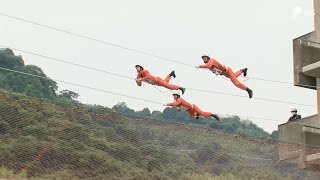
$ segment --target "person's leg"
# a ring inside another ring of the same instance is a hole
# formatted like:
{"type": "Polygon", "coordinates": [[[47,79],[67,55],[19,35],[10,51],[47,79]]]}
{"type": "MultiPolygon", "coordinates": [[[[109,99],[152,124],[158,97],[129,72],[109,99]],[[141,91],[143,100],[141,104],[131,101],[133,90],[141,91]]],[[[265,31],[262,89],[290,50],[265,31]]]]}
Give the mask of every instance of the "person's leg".
{"type": "Polygon", "coordinates": [[[169,83],[170,79],[171,79],[171,75],[168,75],[165,79],[164,81],[168,83],[169,83]]]}
{"type": "Polygon", "coordinates": [[[245,68],[243,69],[241,69],[235,73],[235,76],[238,77],[243,73],[243,74],[245,78],[247,74],[247,70],[249,69],[245,68]]]}
{"type": "Polygon", "coordinates": [[[235,73],[234,73],[236,77],[239,77],[243,72],[243,70],[241,68],[240,70],[235,73]]]}
{"type": "Polygon", "coordinates": [[[177,90],[181,87],[175,85],[167,84],[169,83],[164,80],[158,77],[157,76],[157,80],[156,85],[164,87],[171,90],[177,90]]]}
{"type": "Polygon", "coordinates": [[[196,111],[190,110],[188,111],[187,111],[190,117],[193,118],[194,118],[196,113],[194,112],[196,111]]]}
{"type": "Polygon", "coordinates": [[[161,86],[171,90],[181,90],[182,94],[184,94],[186,89],[182,87],[176,86],[178,85],[173,85],[168,83],[164,80],[160,79],[162,78],[157,77],[157,81],[155,85],[161,86]]]}
{"type": "Polygon", "coordinates": [[[193,106],[193,110],[198,114],[200,115],[198,116],[206,117],[204,118],[210,117],[212,113],[210,112],[205,112],[201,110],[198,106],[194,105],[193,106]]]}
{"type": "Polygon", "coordinates": [[[230,79],[235,86],[243,90],[245,90],[248,88],[238,80],[236,75],[232,70],[231,68],[228,68],[228,72],[227,70],[226,75],[229,79],[230,77],[230,79]]]}

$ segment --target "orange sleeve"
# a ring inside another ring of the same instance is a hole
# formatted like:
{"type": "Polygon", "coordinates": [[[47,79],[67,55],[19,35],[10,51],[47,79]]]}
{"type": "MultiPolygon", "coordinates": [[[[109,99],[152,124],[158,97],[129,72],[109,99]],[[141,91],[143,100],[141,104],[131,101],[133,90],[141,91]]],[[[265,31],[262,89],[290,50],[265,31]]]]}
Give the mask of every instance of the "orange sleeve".
{"type": "Polygon", "coordinates": [[[181,103],[182,101],[180,97],[177,101],[170,103],[166,104],[169,106],[173,106],[178,107],[181,103]]]}
{"type": "Polygon", "coordinates": [[[142,86],[141,80],[140,82],[136,81],[136,83],[138,86],[142,86]]]}
{"type": "Polygon", "coordinates": [[[220,63],[216,60],[212,59],[211,66],[212,67],[213,66],[222,71],[226,70],[225,69],[225,66],[220,63]]]}
{"type": "Polygon", "coordinates": [[[153,79],[153,76],[148,72],[150,71],[144,70],[143,71],[143,77],[139,79],[142,81],[149,79],[153,79]]]}
{"type": "Polygon", "coordinates": [[[204,65],[200,65],[199,68],[206,68],[210,69],[212,66],[214,62],[211,58],[208,63],[204,65]]]}
{"type": "Polygon", "coordinates": [[[137,80],[138,78],[139,80],[139,74],[138,72],[136,79],[136,83],[138,86],[142,86],[141,80],[139,83],[137,80]]]}
{"type": "Polygon", "coordinates": [[[200,65],[197,67],[202,68],[208,68],[209,70],[209,66],[206,64],[204,65],[200,65]]]}

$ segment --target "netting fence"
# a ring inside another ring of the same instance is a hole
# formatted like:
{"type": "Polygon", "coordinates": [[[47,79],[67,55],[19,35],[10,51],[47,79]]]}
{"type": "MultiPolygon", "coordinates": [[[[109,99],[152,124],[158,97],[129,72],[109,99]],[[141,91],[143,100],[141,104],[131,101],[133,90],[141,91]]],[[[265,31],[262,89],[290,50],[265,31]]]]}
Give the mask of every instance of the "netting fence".
{"type": "Polygon", "coordinates": [[[79,105],[75,107],[62,106],[42,100],[24,98],[7,94],[0,93],[0,178],[27,179],[191,179],[227,177],[231,178],[242,177],[246,179],[250,177],[256,177],[256,179],[319,179],[319,167],[314,167],[314,171],[301,170],[295,163],[279,161],[279,147],[285,147],[299,151],[303,148],[305,152],[320,152],[320,147],[308,147],[304,145],[295,144],[241,134],[234,134],[212,129],[192,126],[184,124],[158,120],[115,112],[110,109],[99,106],[79,105]]]}

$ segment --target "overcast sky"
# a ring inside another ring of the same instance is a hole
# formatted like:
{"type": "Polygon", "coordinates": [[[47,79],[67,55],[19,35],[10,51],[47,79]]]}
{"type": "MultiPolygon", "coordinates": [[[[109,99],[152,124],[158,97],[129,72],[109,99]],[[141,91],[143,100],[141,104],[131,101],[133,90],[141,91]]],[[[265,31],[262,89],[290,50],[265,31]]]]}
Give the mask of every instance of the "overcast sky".
{"type": "MultiPolygon", "coordinates": [[[[313,31],[313,0],[256,0],[232,1],[200,0],[196,1],[176,0],[164,0],[160,1],[148,0],[119,0],[115,1],[103,0],[80,1],[72,0],[57,0],[53,1],[41,0],[0,0],[0,12],[85,35],[98,39],[154,54],[190,64],[198,65],[202,63],[201,56],[204,52],[235,70],[245,67],[249,68],[247,76],[268,79],[293,82],[292,47],[292,39],[313,31]]],[[[154,58],[79,38],[1,16],[0,44],[50,56],[86,65],[129,76],[136,77],[134,65],[141,64],[153,74],[164,78],[172,70],[176,71],[177,78],[170,83],[193,88],[247,96],[247,92],[238,89],[229,81],[216,76],[209,72],[154,58]]],[[[279,120],[279,122],[269,121],[258,119],[250,119],[255,123],[270,132],[276,129],[278,124],[286,122],[290,114],[290,109],[296,107],[301,115],[305,117],[316,113],[316,107],[311,107],[288,104],[269,102],[253,99],[206,93],[187,90],[183,98],[197,105],[204,110],[215,113],[258,117],[279,120]]],[[[144,83],[142,87],[137,87],[134,81],[129,80],[48,60],[16,51],[16,54],[22,55],[27,64],[33,64],[42,68],[49,77],[80,84],[163,103],[172,102],[171,92],[162,93],[150,85],[144,83]]],[[[263,81],[247,80],[245,84],[254,91],[254,97],[290,101],[298,103],[316,105],[316,91],[297,87],[292,85],[272,83],[263,81]]],[[[111,107],[118,102],[126,102],[128,106],[137,110],[147,107],[151,110],[163,110],[163,106],[67,85],[59,83],[60,90],[69,89],[79,93],[82,102],[107,106],[111,107]]]]}

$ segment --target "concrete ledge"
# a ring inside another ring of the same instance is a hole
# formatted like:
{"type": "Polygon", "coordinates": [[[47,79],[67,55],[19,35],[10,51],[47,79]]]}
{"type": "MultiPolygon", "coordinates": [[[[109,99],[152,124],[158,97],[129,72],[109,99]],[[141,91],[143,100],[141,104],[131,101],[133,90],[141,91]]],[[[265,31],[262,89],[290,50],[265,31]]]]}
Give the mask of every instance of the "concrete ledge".
{"type": "Polygon", "coordinates": [[[284,153],[281,154],[281,157],[279,157],[279,160],[290,160],[292,161],[298,159],[302,151],[303,150],[299,150],[295,151],[288,151],[284,153]]]}
{"type": "Polygon", "coordinates": [[[314,114],[316,115],[312,115],[310,116],[304,117],[301,119],[295,122],[288,122],[281,124],[278,125],[278,127],[284,126],[290,124],[299,124],[301,125],[313,127],[313,126],[318,127],[320,128],[319,123],[317,123],[318,121],[318,114],[314,114]]]}
{"type": "Polygon", "coordinates": [[[304,163],[306,167],[304,168],[306,169],[319,171],[320,167],[320,153],[316,153],[318,154],[314,154],[306,156],[305,163],[304,163]]]}
{"type": "Polygon", "coordinates": [[[314,69],[320,68],[320,58],[319,56],[319,61],[315,63],[313,63],[309,65],[302,67],[302,71],[303,73],[307,73],[309,71],[316,70],[314,69]]]}
{"type": "Polygon", "coordinates": [[[320,128],[307,126],[303,126],[303,130],[304,132],[308,132],[313,133],[320,134],[320,128]]]}
{"type": "Polygon", "coordinates": [[[319,57],[319,61],[315,63],[313,63],[309,65],[302,67],[302,72],[305,76],[306,75],[314,77],[320,77],[320,55],[319,57]]]}
{"type": "Polygon", "coordinates": [[[320,77],[320,43],[314,41],[302,39],[300,39],[299,42],[300,45],[304,45],[305,46],[310,47],[310,50],[303,52],[305,53],[302,60],[304,61],[301,63],[302,67],[301,70],[302,74],[313,77],[320,77]],[[303,66],[304,65],[306,66],[303,66]]]}
{"type": "Polygon", "coordinates": [[[294,81],[294,85],[297,86],[316,90],[315,85],[316,87],[316,80],[317,79],[312,76],[307,75],[302,72],[302,67],[306,66],[313,63],[317,62],[317,60],[314,60],[316,56],[314,54],[313,49],[318,49],[320,50],[316,44],[308,42],[311,41],[317,41],[316,34],[314,31],[299,37],[293,40],[293,61],[294,81]]]}
{"type": "Polygon", "coordinates": [[[299,42],[300,40],[300,44],[301,44],[313,47],[318,48],[320,48],[320,43],[318,42],[307,40],[300,39],[299,42]]]}
{"type": "Polygon", "coordinates": [[[306,160],[307,162],[314,161],[319,161],[320,164],[320,153],[316,153],[318,154],[314,154],[306,156],[306,160]]]}

